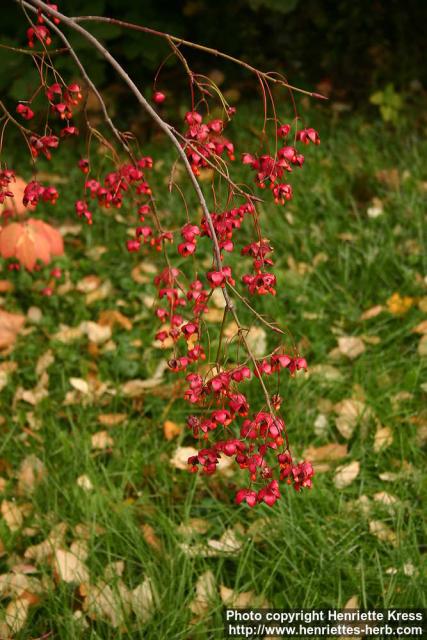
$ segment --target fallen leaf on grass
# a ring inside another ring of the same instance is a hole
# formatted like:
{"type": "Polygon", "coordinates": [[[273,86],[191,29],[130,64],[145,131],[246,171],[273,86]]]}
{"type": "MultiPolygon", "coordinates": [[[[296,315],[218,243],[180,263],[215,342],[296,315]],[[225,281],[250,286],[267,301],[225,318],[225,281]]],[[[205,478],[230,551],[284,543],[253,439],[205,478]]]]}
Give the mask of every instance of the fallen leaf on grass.
{"type": "Polygon", "coordinates": [[[112,334],[111,327],[107,325],[105,326],[92,321],[87,321],[82,323],[82,329],[86,334],[90,342],[92,342],[98,345],[102,344],[111,338],[112,334]]]}
{"type": "MultiPolygon", "coordinates": [[[[267,347],[267,335],[265,330],[261,327],[252,326],[248,332],[244,332],[244,336],[247,344],[255,357],[260,358],[266,353],[267,347]]],[[[236,342],[239,330],[237,323],[233,320],[224,328],[224,335],[230,342],[233,338],[236,342]]],[[[222,321],[223,312],[220,310],[222,321]]]]}
{"type": "Polygon", "coordinates": [[[55,549],[54,554],[54,569],[58,579],[68,583],[78,583],[87,582],[89,579],[89,570],[79,557],[70,551],[62,549],[55,549]]]}
{"type": "Polygon", "coordinates": [[[86,294],[95,291],[101,284],[101,278],[96,275],[88,275],[83,278],[78,282],[76,286],[76,290],[82,293],[86,294]]]}
{"type": "Polygon", "coordinates": [[[114,446],[114,442],[113,438],[109,435],[107,431],[100,431],[92,435],[91,439],[91,443],[92,449],[100,450],[104,450],[112,448],[114,446]]]}
{"type": "Polygon", "coordinates": [[[178,533],[184,537],[190,538],[191,537],[198,534],[205,534],[208,530],[211,524],[206,520],[202,518],[190,518],[189,520],[180,524],[177,529],[178,533]]]}
{"type": "Polygon", "coordinates": [[[8,500],[3,500],[0,508],[2,516],[8,527],[12,532],[19,530],[22,526],[24,519],[23,513],[16,503],[8,500]]]}
{"type": "Polygon", "coordinates": [[[393,495],[387,492],[383,491],[374,494],[373,497],[374,501],[378,502],[386,506],[387,507],[395,507],[398,503],[399,502],[397,498],[393,495]]]}
{"type": "Polygon", "coordinates": [[[162,546],[161,542],[154,529],[149,523],[145,523],[141,525],[141,529],[143,534],[144,539],[151,547],[157,551],[162,551],[162,546]]]}
{"type": "Polygon", "coordinates": [[[86,491],[90,491],[93,489],[93,485],[90,479],[86,474],[79,476],[76,481],[78,486],[86,491]]]}
{"type": "Polygon", "coordinates": [[[223,319],[224,315],[224,313],[223,309],[220,309],[212,307],[208,307],[207,311],[205,312],[203,316],[204,321],[214,323],[221,323],[223,319]]]}
{"type": "Polygon", "coordinates": [[[132,591],[130,595],[130,599],[131,607],[137,618],[142,622],[146,622],[151,616],[156,605],[156,601],[158,600],[153,584],[149,578],[145,578],[145,580],[132,591]]]}
{"type": "Polygon", "coordinates": [[[104,253],[108,251],[107,247],[100,245],[92,247],[86,251],[86,255],[92,260],[96,261],[100,259],[104,253]]]}
{"type": "Polygon", "coordinates": [[[414,333],[423,334],[427,334],[427,320],[424,320],[412,329],[413,334],[414,333]]]}
{"type": "Polygon", "coordinates": [[[39,324],[41,321],[43,316],[42,311],[38,307],[32,306],[28,309],[27,313],[27,317],[30,322],[35,324],[39,324]]]}
{"type": "Polygon", "coordinates": [[[113,413],[109,414],[99,414],[97,419],[100,424],[104,426],[110,427],[111,426],[115,426],[122,423],[128,419],[128,415],[123,413],[113,413]]]}
{"type": "Polygon", "coordinates": [[[51,349],[49,349],[43,354],[38,358],[36,366],[36,375],[39,376],[43,374],[55,360],[55,358],[51,349]]]}
{"type": "Polygon", "coordinates": [[[56,340],[62,343],[67,344],[83,337],[85,333],[80,325],[76,327],[71,327],[67,325],[60,324],[60,328],[57,333],[53,334],[52,339],[56,340]]]}
{"type": "Polygon", "coordinates": [[[310,446],[304,450],[303,457],[313,462],[321,462],[326,461],[326,462],[338,460],[347,456],[348,454],[348,449],[346,444],[331,443],[318,447],[310,446]]]}
{"type": "Polygon", "coordinates": [[[359,599],[357,595],[354,595],[350,597],[346,603],[343,608],[344,610],[351,609],[359,609],[360,605],[359,603],[359,599]]]}
{"type": "Polygon", "coordinates": [[[201,617],[208,612],[212,603],[216,596],[216,584],[215,577],[212,571],[208,570],[199,576],[196,583],[196,593],[195,597],[189,606],[191,610],[196,616],[201,617]]]}
{"type": "Polygon", "coordinates": [[[47,538],[42,542],[36,545],[33,545],[27,548],[24,554],[25,559],[34,560],[38,562],[41,562],[51,555],[53,554],[55,548],[57,548],[63,545],[64,539],[68,528],[66,523],[59,523],[53,527],[47,538]]]}
{"type": "Polygon", "coordinates": [[[385,524],[381,521],[375,520],[371,520],[369,523],[369,527],[370,533],[376,537],[383,542],[387,542],[396,547],[397,542],[397,538],[396,533],[385,524]]]}
{"type": "Polygon", "coordinates": [[[7,385],[9,377],[7,372],[5,371],[0,371],[0,391],[7,385]]]}
{"type": "Polygon", "coordinates": [[[422,357],[427,357],[427,335],[423,335],[418,344],[418,354],[422,357]]]}
{"type": "Polygon", "coordinates": [[[14,288],[13,283],[7,280],[0,280],[0,293],[5,293],[13,291],[14,288]]]}
{"type": "Polygon", "coordinates": [[[83,604],[83,609],[91,619],[96,620],[100,619],[109,622],[114,628],[118,628],[124,624],[125,616],[125,608],[126,602],[123,602],[117,593],[104,581],[100,581],[95,585],[83,583],[80,587],[80,594],[84,597],[83,604]]]}
{"type": "Polygon", "coordinates": [[[314,422],[314,431],[316,435],[320,436],[324,434],[327,430],[328,426],[328,420],[326,415],[321,413],[316,416],[316,418],[314,422]]]}
{"type": "Polygon", "coordinates": [[[37,572],[37,568],[32,566],[29,567],[25,565],[14,565],[11,572],[0,575],[0,597],[18,598],[22,596],[26,597],[30,600],[39,601],[37,596],[43,593],[43,586],[39,580],[36,577],[25,574],[21,569],[29,568],[33,572],[37,572]]]}
{"type": "Polygon", "coordinates": [[[382,202],[379,198],[375,197],[374,197],[372,201],[371,206],[367,208],[367,213],[368,217],[374,219],[380,216],[384,213],[383,203],[382,202]]]}
{"type": "Polygon", "coordinates": [[[89,394],[90,390],[90,389],[89,385],[87,381],[81,378],[76,378],[72,377],[69,381],[72,387],[76,390],[85,395],[89,394]]]}
{"type": "Polygon", "coordinates": [[[414,298],[407,296],[400,296],[400,294],[396,292],[387,300],[387,307],[389,312],[394,315],[402,315],[406,314],[415,302],[414,298]]]}
{"type": "Polygon", "coordinates": [[[29,454],[21,463],[18,473],[18,481],[17,490],[19,495],[31,494],[40,483],[46,477],[46,470],[42,461],[33,454],[29,454]]]}
{"type": "Polygon", "coordinates": [[[379,182],[392,189],[398,189],[401,181],[399,171],[397,168],[392,168],[388,169],[382,169],[376,171],[375,176],[379,182]]]}
{"type": "Polygon", "coordinates": [[[188,470],[188,465],[187,461],[189,457],[194,456],[198,454],[198,450],[190,446],[184,447],[178,447],[170,460],[170,464],[177,469],[184,470],[188,470]]]}
{"type": "MultiPolygon", "coordinates": [[[[255,606],[255,602],[256,596],[255,592],[251,591],[243,592],[237,592],[232,589],[225,586],[221,583],[219,592],[221,600],[226,607],[239,608],[247,608],[255,606]]],[[[258,602],[256,604],[258,607],[258,602]]]]}
{"type": "Polygon", "coordinates": [[[179,436],[182,432],[182,426],[181,426],[174,422],[169,420],[166,420],[163,425],[163,431],[165,438],[169,441],[179,436]]]}
{"type": "Polygon", "coordinates": [[[161,360],[158,365],[152,377],[144,380],[140,379],[131,380],[123,384],[121,388],[122,394],[128,397],[136,398],[142,395],[147,390],[159,386],[164,380],[163,374],[168,367],[166,360],[161,360]]]}
{"type": "Polygon", "coordinates": [[[360,464],[358,461],[354,461],[346,465],[338,467],[335,473],[334,480],[334,484],[339,490],[348,486],[356,479],[359,474],[360,470],[360,464]]]}
{"type": "Polygon", "coordinates": [[[112,284],[110,280],[107,280],[101,284],[97,289],[86,294],[85,299],[86,304],[89,305],[93,304],[95,302],[101,301],[111,296],[113,289],[112,284]]]}
{"type": "Polygon", "coordinates": [[[374,439],[374,446],[373,444],[374,452],[376,453],[390,446],[393,442],[393,435],[390,427],[386,426],[377,428],[374,439]]]}
{"type": "Polygon", "coordinates": [[[112,330],[117,324],[127,331],[131,330],[133,325],[131,320],[126,316],[119,311],[115,310],[105,310],[101,312],[98,322],[102,326],[109,326],[112,330]]]}
{"type": "Polygon", "coordinates": [[[1,628],[4,626],[0,623],[0,633],[2,638],[11,638],[10,634],[17,634],[24,626],[27,620],[30,603],[27,597],[23,597],[10,601],[5,610],[5,614],[4,618],[5,624],[9,633],[5,630],[1,628]]]}
{"type": "Polygon", "coordinates": [[[15,393],[13,404],[15,405],[20,399],[34,406],[36,405],[49,395],[48,387],[49,381],[49,377],[46,371],[41,375],[37,384],[33,389],[26,390],[21,387],[18,387],[15,393]]]}
{"type": "Polygon", "coordinates": [[[6,311],[0,310],[0,349],[4,349],[13,346],[25,323],[26,317],[20,314],[10,313],[6,311]]]}
{"type": "Polygon", "coordinates": [[[377,305],[375,306],[370,308],[362,313],[359,319],[362,321],[368,320],[378,316],[379,314],[383,312],[384,308],[382,305],[377,305]]]}
{"type": "Polygon", "coordinates": [[[328,382],[334,382],[343,380],[343,375],[341,371],[337,368],[332,365],[328,364],[318,364],[310,367],[309,370],[309,375],[317,376],[328,382]]]}
{"type": "Polygon", "coordinates": [[[360,355],[365,351],[365,345],[363,341],[360,337],[354,336],[343,336],[338,338],[338,347],[340,352],[347,357],[352,360],[356,358],[360,355]]]}
{"type": "Polygon", "coordinates": [[[192,544],[186,543],[180,543],[179,545],[183,552],[189,557],[215,557],[225,555],[232,555],[237,553],[242,549],[243,543],[238,539],[234,529],[228,528],[224,533],[219,540],[213,539],[208,540],[207,543],[196,543],[192,544]]]}
{"type": "Polygon", "coordinates": [[[358,423],[362,420],[365,422],[370,417],[370,412],[363,401],[353,398],[345,398],[334,406],[334,409],[337,414],[335,421],[336,426],[338,430],[344,438],[349,439],[351,438],[358,423]]]}

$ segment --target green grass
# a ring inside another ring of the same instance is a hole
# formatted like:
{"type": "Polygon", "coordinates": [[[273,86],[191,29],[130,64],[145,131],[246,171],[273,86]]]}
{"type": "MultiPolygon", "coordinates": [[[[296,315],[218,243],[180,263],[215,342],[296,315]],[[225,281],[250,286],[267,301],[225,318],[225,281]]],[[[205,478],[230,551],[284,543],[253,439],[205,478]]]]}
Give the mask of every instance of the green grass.
{"type": "MultiPolygon", "coordinates": [[[[129,617],[117,630],[100,617],[82,631],[72,612],[81,608],[82,598],[75,585],[55,582],[49,560],[37,564],[35,576],[47,582],[39,603],[30,608],[28,621],[16,638],[35,638],[51,630],[53,638],[162,638],[187,639],[222,638],[222,602],[216,595],[205,620],[197,621],[189,608],[199,576],[211,569],[218,586],[222,584],[240,593],[251,590],[274,607],[341,607],[355,595],[363,608],[426,606],[425,561],[426,546],[422,501],[425,460],[413,416],[425,421],[426,360],[417,353],[418,336],[411,329],[426,318],[416,303],[405,315],[397,316],[385,311],[375,318],[361,323],[359,314],[376,304],[384,305],[394,292],[420,299],[425,293],[425,192],[427,148],[412,131],[387,131],[381,122],[366,123],[356,115],[329,124],[329,113],[314,112],[308,121],[321,129],[322,145],[307,151],[306,167],[293,175],[295,200],[283,210],[267,201],[260,209],[264,235],[274,243],[278,291],[276,299],[257,302],[258,307],[290,330],[311,365],[329,363],[341,372],[340,380],[332,382],[315,375],[283,381],[284,410],[290,438],[298,457],[307,446],[343,441],[330,412],[325,432],[317,436],[314,429],[320,399],[335,402],[362,393],[377,421],[392,428],[393,444],[377,454],[373,451],[375,420],[357,428],[349,442],[349,456],[343,462],[360,461],[360,475],[348,488],[336,490],[332,471],[316,474],[313,490],[298,494],[290,489],[272,510],[263,505],[253,511],[232,504],[238,478],[200,478],[172,468],[169,461],[177,445],[193,445],[185,431],[177,441],[166,442],[162,428],[165,417],[183,424],[188,407],[182,401],[170,402],[173,377],[167,374],[165,394],[147,392],[139,402],[123,397],[119,389],[129,379],[151,377],[162,354],[151,346],[155,328],[144,296],[154,294],[154,287],[135,283],[129,269],[140,261],[123,250],[128,225],[115,221],[114,214],[95,213],[95,225],[76,238],[67,235],[64,265],[74,283],[91,274],[112,280],[113,292],[104,300],[88,306],[78,290],[46,300],[37,293],[42,287],[26,274],[15,275],[15,292],[4,297],[3,308],[25,313],[33,304],[43,309],[43,320],[29,335],[21,336],[8,359],[19,363],[0,396],[4,422],[0,427],[0,474],[7,480],[1,499],[33,504],[23,526],[33,528],[31,537],[21,528],[12,534],[4,520],[0,520],[0,538],[6,550],[0,560],[0,575],[21,562],[26,548],[43,540],[57,523],[67,523],[66,544],[77,540],[76,525],[87,525],[88,565],[93,583],[102,578],[107,564],[124,559],[123,583],[132,588],[150,576],[159,599],[147,623],[129,617]],[[116,308],[118,299],[124,304],[118,308],[135,322],[131,331],[114,328],[115,351],[90,354],[85,338],[67,345],[52,339],[61,322],[74,326],[85,320],[97,320],[101,310],[116,308]],[[220,537],[227,528],[235,528],[243,546],[235,554],[210,558],[186,556],[179,545],[185,541],[177,527],[195,517],[208,520],[209,530],[193,538],[193,543],[220,537]],[[118,391],[87,404],[63,405],[71,377],[86,378],[91,371],[118,391]],[[12,401],[18,385],[29,389],[36,385],[35,361],[50,347],[56,360],[49,368],[49,396],[34,408],[22,401],[12,401]],[[44,464],[48,473],[30,497],[17,495],[16,474],[23,459],[33,452],[44,464]],[[337,335],[361,335],[378,337],[357,360],[332,360],[328,354],[337,344],[337,335]],[[97,423],[98,413],[127,412],[127,423],[107,428],[115,443],[110,453],[94,453],[90,436],[104,427],[97,423]],[[361,495],[371,497],[382,490],[398,498],[393,510],[371,499],[368,515],[355,504],[361,495]],[[381,521],[396,533],[396,546],[371,535],[369,521],[381,521]],[[380,169],[398,169],[401,184],[391,188],[375,177],[380,169]],[[384,215],[372,220],[365,213],[374,195],[384,202],[384,215]],[[151,524],[162,548],[158,551],[147,543],[140,526],[151,524]],[[42,426],[33,435],[25,431],[28,411],[34,411],[42,426]],[[96,245],[108,245],[108,252],[95,262],[86,253],[96,245]],[[289,258],[314,267],[302,275],[289,266],[289,258]],[[94,488],[85,492],[75,481],[86,474],[94,488]],[[396,472],[396,480],[385,483],[378,474],[396,472]],[[411,395],[399,403],[393,398],[402,391],[411,395]]],[[[69,166],[70,188],[60,185],[61,197],[55,212],[60,220],[73,220],[72,204],[78,170],[69,166]]],[[[160,205],[175,221],[184,217],[179,197],[160,194],[160,205]]],[[[239,152],[257,145],[248,130],[252,123],[248,114],[244,130],[237,134],[239,152]]],[[[152,181],[160,186],[173,157],[162,142],[157,155],[166,161],[152,181]]],[[[191,189],[182,181],[190,206],[197,206],[191,189]]],[[[54,161],[45,169],[59,174],[65,168],[54,161]]],[[[249,172],[236,167],[237,177],[249,181],[249,172]]],[[[244,229],[238,240],[251,236],[244,229]]]]}

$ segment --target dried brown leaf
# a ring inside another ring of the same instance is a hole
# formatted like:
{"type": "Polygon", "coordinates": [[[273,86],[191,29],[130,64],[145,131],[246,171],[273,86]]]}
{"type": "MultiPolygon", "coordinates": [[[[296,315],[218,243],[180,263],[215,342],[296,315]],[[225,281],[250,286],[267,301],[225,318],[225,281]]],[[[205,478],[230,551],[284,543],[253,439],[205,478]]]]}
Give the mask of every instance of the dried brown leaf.
{"type": "Polygon", "coordinates": [[[386,426],[382,427],[380,426],[376,431],[374,439],[374,452],[377,453],[382,450],[388,447],[392,444],[393,440],[393,435],[390,427],[386,426]]]}
{"type": "Polygon", "coordinates": [[[26,319],[24,315],[20,314],[10,313],[0,309],[0,349],[5,349],[14,345],[18,335],[23,329],[26,319]]]}
{"type": "Polygon", "coordinates": [[[24,519],[22,511],[16,503],[8,500],[3,500],[0,508],[2,516],[8,527],[12,532],[19,530],[22,526],[24,519]]]}
{"type": "Polygon", "coordinates": [[[391,545],[396,546],[397,542],[397,538],[396,533],[385,524],[381,521],[375,520],[371,520],[369,523],[369,527],[370,533],[376,537],[381,541],[390,543],[391,545]]]}
{"type": "Polygon", "coordinates": [[[111,426],[115,426],[124,422],[128,419],[128,415],[123,413],[111,413],[107,414],[99,414],[97,419],[100,424],[104,426],[110,427],[111,426]]]}
{"type": "Polygon", "coordinates": [[[310,446],[304,450],[303,457],[313,462],[327,462],[342,459],[348,455],[348,449],[346,444],[331,443],[318,447],[310,446]]]}
{"type": "Polygon", "coordinates": [[[352,360],[356,358],[362,354],[365,350],[365,345],[363,341],[360,337],[354,336],[342,336],[338,338],[338,347],[341,353],[345,356],[352,360]]]}
{"type": "Polygon", "coordinates": [[[342,489],[348,486],[356,479],[359,474],[360,470],[360,463],[357,461],[353,461],[346,465],[338,467],[335,473],[334,480],[334,484],[338,489],[342,489]]]}
{"type": "Polygon", "coordinates": [[[33,454],[29,454],[21,463],[18,473],[18,482],[17,489],[19,495],[31,494],[40,483],[46,476],[46,469],[42,461],[33,454]]]}
{"type": "Polygon", "coordinates": [[[91,439],[91,443],[92,449],[101,450],[111,449],[114,445],[114,441],[107,431],[103,430],[96,433],[92,435],[91,439]]]}
{"type": "Polygon", "coordinates": [[[80,583],[89,581],[89,573],[88,569],[82,560],[76,555],[70,551],[63,549],[54,549],[54,566],[55,572],[59,580],[69,583],[80,583]]]}
{"type": "Polygon", "coordinates": [[[215,577],[212,571],[208,570],[199,576],[196,583],[196,593],[195,597],[189,606],[191,610],[196,616],[201,617],[207,613],[216,596],[216,584],[215,577]]]}

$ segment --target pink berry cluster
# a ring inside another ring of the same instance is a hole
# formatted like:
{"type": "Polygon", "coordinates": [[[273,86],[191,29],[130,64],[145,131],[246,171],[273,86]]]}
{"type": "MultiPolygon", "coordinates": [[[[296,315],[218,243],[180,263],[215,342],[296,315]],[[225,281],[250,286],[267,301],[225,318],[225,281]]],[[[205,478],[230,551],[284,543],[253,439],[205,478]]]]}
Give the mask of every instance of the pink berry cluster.
{"type": "Polygon", "coordinates": [[[58,191],[53,186],[45,187],[38,182],[34,180],[27,184],[24,190],[23,201],[24,206],[34,207],[38,204],[39,200],[53,204],[55,204],[59,196],[58,191]]]}
{"type": "MultiPolygon", "coordinates": [[[[214,268],[195,278],[188,279],[181,270],[173,266],[166,267],[154,280],[158,293],[155,314],[161,325],[154,338],[174,352],[168,363],[171,372],[186,372],[187,387],[183,397],[199,411],[188,416],[187,423],[194,438],[204,443],[198,454],[189,458],[190,471],[211,475],[216,471],[221,458],[233,458],[238,467],[248,473],[247,486],[236,491],[236,503],[246,502],[251,508],[258,503],[273,505],[281,496],[280,483],[292,484],[296,490],[311,487],[314,471],[309,461],[295,462],[291,454],[284,419],[278,415],[282,401],[278,393],[271,395],[268,406],[251,407],[249,397],[242,388],[252,378],[263,379],[264,386],[277,387],[284,369],[292,376],[299,370],[306,370],[307,364],[303,357],[287,355],[280,347],[271,354],[252,363],[224,367],[218,363],[212,366],[202,363],[207,360],[204,321],[204,314],[208,311],[212,290],[225,289],[236,284],[230,265],[224,264],[224,256],[236,250],[236,234],[248,218],[256,238],[241,248],[241,255],[252,259],[252,272],[242,275],[242,282],[250,296],[276,295],[276,277],[271,271],[273,246],[261,234],[255,201],[249,200],[240,206],[210,213],[210,221],[203,215],[200,221],[189,218],[180,229],[177,250],[180,256],[187,259],[196,255],[198,243],[204,238],[216,239],[221,264],[220,269],[214,259],[214,268]]],[[[252,167],[257,169],[256,182],[262,188],[269,182],[277,203],[292,196],[292,188],[279,180],[295,166],[302,167],[305,158],[293,147],[284,145],[275,156],[250,157],[252,167]]],[[[186,136],[196,144],[201,153],[195,154],[193,149],[187,147],[186,152],[196,176],[208,157],[215,158],[224,153],[225,145],[215,150],[212,146],[215,136],[222,134],[223,122],[215,120],[205,125],[200,114],[192,110],[186,114],[186,136]]],[[[146,241],[152,230],[137,230],[137,239],[128,242],[128,251],[140,250],[140,236],[146,241]]],[[[296,141],[318,143],[318,135],[310,129],[297,132],[296,141]]],[[[288,124],[278,128],[278,137],[286,138],[292,129],[288,124]]],[[[228,142],[227,152],[234,154],[234,146],[228,142]]],[[[248,163],[249,154],[243,154],[243,162],[248,163]]],[[[172,242],[176,239],[172,232],[168,238],[172,242]]]]}
{"type": "MultiPolygon", "coordinates": [[[[50,31],[46,26],[44,17],[40,8],[38,11],[37,19],[38,25],[35,25],[27,29],[28,46],[33,49],[36,40],[48,47],[52,42],[50,31]]],[[[48,12],[47,17],[57,25],[61,23],[58,18],[51,16],[48,12]]],[[[51,3],[46,3],[53,11],[58,11],[58,5],[51,3]]]]}
{"type": "MultiPolygon", "coordinates": [[[[152,157],[143,157],[134,164],[124,164],[115,171],[108,172],[102,182],[92,178],[85,181],[85,191],[90,200],[96,200],[99,206],[103,208],[115,208],[120,209],[123,203],[123,199],[126,195],[136,200],[140,223],[144,221],[146,215],[150,213],[150,208],[146,201],[146,196],[151,196],[151,189],[145,177],[143,169],[152,169],[152,157]]],[[[141,244],[141,237],[148,239],[153,235],[152,227],[137,227],[134,240],[128,240],[127,247],[129,251],[138,251],[141,244]]],[[[75,209],[78,217],[82,218],[89,224],[93,224],[93,217],[86,198],[75,202],[75,209]]],[[[88,174],[90,170],[89,159],[83,158],[79,160],[78,165],[83,174],[88,174]]]]}
{"type": "MultiPolygon", "coordinates": [[[[287,201],[292,199],[293,195],[292,186],[288,183],[281,181],[287,173],[291,173],[294,167],[302,167],[304,163],[304,156],[298,152],[295,146],[285,145],[278,148],[276,156],[267,155],[255,156],[245,152],[242,157],[243,163],[249,165],[256,173],[255,180],[258,187],[263,189],[269,186],[273,194],[275,203],[283,205],[287,201]]],[[[317,133],[313,128],[299,130],[296,135],[296,140],[304,144],[320,144],[320,139],[317,133]]],[[[277,127],[277,138],[286,140],[291,131],[291,125],[286,124],[277,127]]]]}
{"type": "Polygon", "coordinates": [[[4,203],[6,198],[14,198],[14,193],[10,189],[10,184],[15,181],[15,175],[14,171],[10,170],[0,170],[0,204],[4,203]]]}
{"type": "MultiPolygon", "coordinates": [[[[226,138],[222,134],[225,125],[223,119],[214,119],[206,123],[203,122],[203,116],[199,113],[195,111],[188,111],[184,118],[187,128],[184,135],[189,144],[182,143],[194,173],[199,176],[200,169],[208,166],[207,159],[221,157],[225,151],[230,160],[234,160],[234,145],[226,138]]],[[[229,116],[233,114],[233,111],[228,111],[229,116]]]]}

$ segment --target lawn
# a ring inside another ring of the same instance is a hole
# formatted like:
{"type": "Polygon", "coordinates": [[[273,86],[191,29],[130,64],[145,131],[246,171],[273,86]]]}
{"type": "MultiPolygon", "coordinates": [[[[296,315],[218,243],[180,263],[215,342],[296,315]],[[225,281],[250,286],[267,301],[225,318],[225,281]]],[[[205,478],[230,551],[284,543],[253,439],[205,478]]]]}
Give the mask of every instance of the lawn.
{"type": "MultiPolygon", "coordinates": [[[[408,125],[396,130],[356,114],[333,115],[327,106],[304,114],[309,125],[319,128],[322,144],[308,152],[305,167],[293,176],[295,199],[281,209],[267,200],[260,206],[264,235],[274,243],[278,293],[275,299],[257,301],[257,308],[289,330],[309,364],[309,374],[283,380],[284,414],[297,459],[305,455],[317,465],[313,489],[297,494],[291,487],[273,508],[236,506],[233,498],[240,479],[225,471],[207,479],[178,468],[180,448],[195,445],[184,423],[188,408],[179,398],[179,379],[161,366],[167,355],[153,344],[156,328],[152,318],[154,257],[129,256],[124,246],[131,219],[128,211],[96,212],[94,225],[78,232],[72,204],[82,180],[73,157],[39,167],[51,176],[67,176],[69,183],[56,185],[61,194],[54,217],[65,233],[66,256],[59,261],[64,273],[59,291],[50,298],[40,296],[47,275],[13,274],[14,291],[2,294],[1,309],[26,315],[26,323],[13,348],[4,351],[1,362],[0,523],[0,636],[22,638],[133,638],[222,639],[224,604],[294,608],[359,606],[363,608],[426,606],[426,544],[422,505],[427,433],[426,323],[427,319],[425,228],[427,146],[408,125]],[[152,381],[147,389],[134,380],[152,381]]],[[[183,218],[181,199],[165,190],[164,181],[174,157],[162,138],[156,147],[144,149],[157,160],[153,180],[165,218],[183,218]]],[[[252,149],[259,119],[242,113],[243,126],[236,130],[238,153],[252,149]]],[[[191,207],[197,204],[184,175],[179,180],[191,207]]],[[[236,160],[236,176],[247,182],[253,178],[236,160]]],[[[14,168],[28,178],[28,166],[17,155],[14,168]]],[[[262,348],[263,331],[255,335],[255,347],[262,348]]],[[[206,324],[219,322],[215,314],[206,324]]]]}

